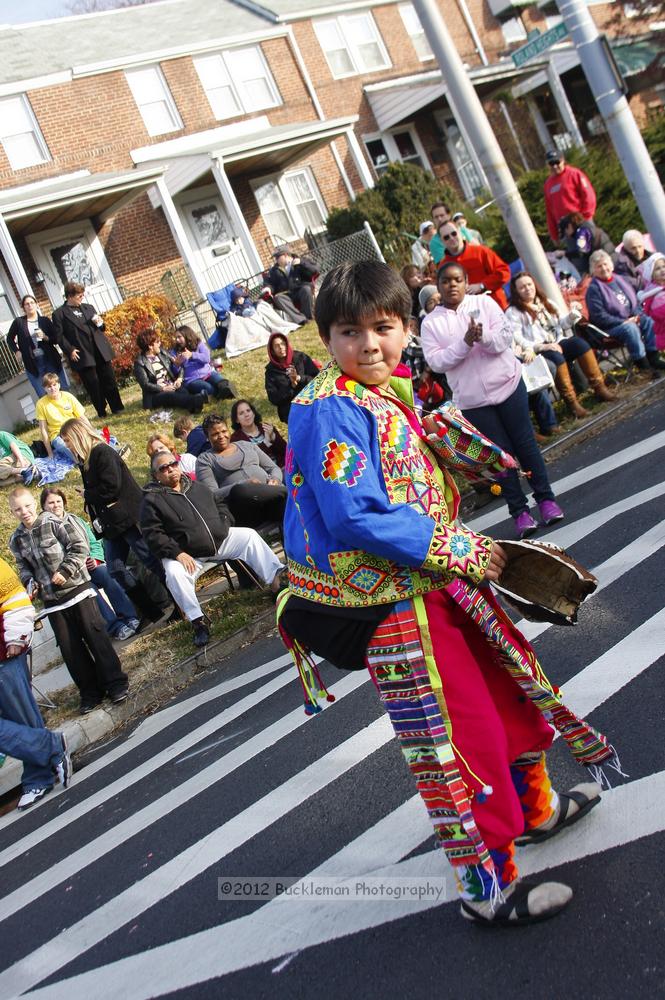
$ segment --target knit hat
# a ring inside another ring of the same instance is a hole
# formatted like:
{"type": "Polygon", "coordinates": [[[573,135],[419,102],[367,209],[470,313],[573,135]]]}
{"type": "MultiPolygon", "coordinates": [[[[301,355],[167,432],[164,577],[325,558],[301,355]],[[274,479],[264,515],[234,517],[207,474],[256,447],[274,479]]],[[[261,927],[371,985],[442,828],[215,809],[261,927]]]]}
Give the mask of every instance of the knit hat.
{"type": "Polygon", "coordinates": [[[435,228],[434,223],[430,220],[426,220],[420,224],[419,231],[419,236],[422,237],[425,232],[430,228],[435,228]]]}
{"type": "Polygon", "coordinates": [[[438,290],[436,286],[432,284],[427,284],[420,289],[418,296],[420,307],[424,310],[428,301],[438,290]]]}
{"type": "Polygon", "coordinates": [[[665,255],[659,252],[655,252],[648,257],[639,267],[638,269],[643,275],[645,283],[648,283],[652,281],[652,275],[654,267],[659,260],[665,259],[665,255]]]}

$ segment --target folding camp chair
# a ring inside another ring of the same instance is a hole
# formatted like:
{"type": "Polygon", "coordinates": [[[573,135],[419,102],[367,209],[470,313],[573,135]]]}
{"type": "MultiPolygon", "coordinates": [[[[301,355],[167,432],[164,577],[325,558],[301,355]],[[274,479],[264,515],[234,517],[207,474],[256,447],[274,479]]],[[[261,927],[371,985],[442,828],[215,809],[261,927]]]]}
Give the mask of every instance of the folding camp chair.
{"type": "Polygon", "coordinates": [[[623,372],[623,382],[627,383],[632,377],[632,367],[629,356],[624,344],[588,321],[580,320],[575,326],[574,331],[587,341],[599,356],[599,362],[604,358],[608,360],[612,366],[611,372],[616,381],[619,371],[623,372]]]}

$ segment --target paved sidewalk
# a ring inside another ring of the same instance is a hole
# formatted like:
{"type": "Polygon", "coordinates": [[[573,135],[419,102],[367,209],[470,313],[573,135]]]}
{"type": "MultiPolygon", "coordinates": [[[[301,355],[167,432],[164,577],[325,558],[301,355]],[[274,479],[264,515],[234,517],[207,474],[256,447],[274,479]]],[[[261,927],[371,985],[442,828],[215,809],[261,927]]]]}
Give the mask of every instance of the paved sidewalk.
{"type": "MultiPolygon", "coordinates": [[[[86,716],[68,721],[60,728],[65,734],[70,752],[76,752],[106,737],[117,728],[161,705],[165,699],[172,696],[174,688],[184,687],[197,673],[224,660],[245,644],[265,634],[274,624],[274,610],[270,609],[252,622],[227,638],[212,643],[205,649],[172,666],[134,693],[130,688],[130,697],[121,705],[98,709],[86,716]]],[[[646,385],[628,398],[619,402],[552,441],[542,450],[546,458],[558,456],[587,438],[599,434],[610,421],[626,418],[632,412],[646,405],[654,396],[665,392],[665,377],[646,385]]],[[[66,668],[62,666],[38,675],[37,684],[41,691],[50,693],[72,683],[66,668]]],[[[0,796],[19,787],[22,764],[8,757],[0,771],[0,796]]],[[[462,510],[462,517],[470,517],[472,513],[473,492],[466,495],[467,509],[462,510]]],[[[213,584],[208,594],[220,585],[213,584]]],[[[48,712],[44,718],[48,726],[48,712]]]]}

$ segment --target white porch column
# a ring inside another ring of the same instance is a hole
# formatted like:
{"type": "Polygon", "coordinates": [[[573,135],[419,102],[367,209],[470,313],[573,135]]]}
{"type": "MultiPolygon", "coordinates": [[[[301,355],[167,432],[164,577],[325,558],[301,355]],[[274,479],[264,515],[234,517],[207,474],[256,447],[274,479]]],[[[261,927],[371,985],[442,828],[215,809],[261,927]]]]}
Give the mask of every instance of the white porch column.
{"type": "Polygon", "coordinates": [[[257,273],[264,270],[264,265],[257,250],[228,177],[225,171],[221,157],[211,156],[212,173],[225,206],[236,228],[249,262],[257,273]]]}
{"type": "Polygon", "coordinates": [[[368,189],[375,187],[375,180],[354,131],[350,126],[345,133],[352,158],[358,172],[364,188],[368,189]]]}
{"type": "Polygon", "coordinates": [[[6,263],[10,274],[15,284],[19,297],[34,294],[27,274],[21,261],[3,216],[0,213],[0,251],[6,263]]]}
{"type": "Polygon", "coordinates": [[[540,141],[545,151],[552,149],[554,145],[554,142],[542,114],[534,97],[528,97],[526,102],[540,141]]]}
{"type": "Polygon", "coordinates": [[[553,61],[550,61],[547,71],[547,76],[550,90],[557,106],[566,130],[571,134],[575,146],[581,149],[585,149],[585,144],[560,76],[554,65],[553,61]]]}
{"type": "Polygon", "coordinates": [[[163,176],[157,179],[155,183],[163,210],[178,250],[191,275],[194,284],[201,297],[205,299],[206,289],[201,276],[199,264],[193,251],[186,232],[167,186],[166,181],[163,176]]]}

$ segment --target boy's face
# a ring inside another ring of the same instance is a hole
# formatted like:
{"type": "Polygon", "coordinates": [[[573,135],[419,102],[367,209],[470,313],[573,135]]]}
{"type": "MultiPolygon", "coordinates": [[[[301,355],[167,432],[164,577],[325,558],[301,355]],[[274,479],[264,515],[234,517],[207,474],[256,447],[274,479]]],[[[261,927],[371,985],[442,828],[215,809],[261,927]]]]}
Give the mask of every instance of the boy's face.
{"type": "Polygon", "coordinates": [[[30,493],[26,492],[13,497],[9,502],[10,510],[13,516],[25,526],[29,528],[35,522],[37,515],[37,505],[36,500],[30,493]]]}
{"type": "Polygon", "coordinates": [[[362,384],[386,387],[394,370],[401,360],[401,354],[409,339],[409,329],[399,316],[377,313],[366,317],[356,324],[341,321],[331,324],[328,345],[330,352],[342,371],[356,381],[362,384]]]}

